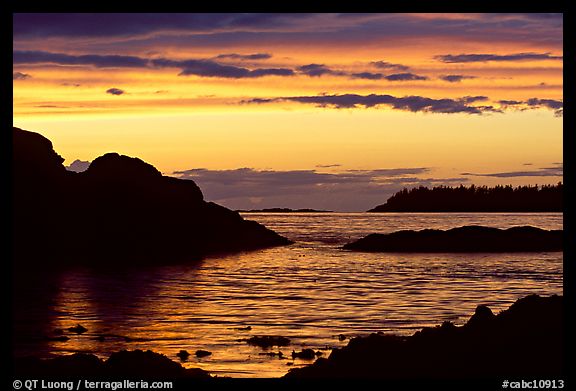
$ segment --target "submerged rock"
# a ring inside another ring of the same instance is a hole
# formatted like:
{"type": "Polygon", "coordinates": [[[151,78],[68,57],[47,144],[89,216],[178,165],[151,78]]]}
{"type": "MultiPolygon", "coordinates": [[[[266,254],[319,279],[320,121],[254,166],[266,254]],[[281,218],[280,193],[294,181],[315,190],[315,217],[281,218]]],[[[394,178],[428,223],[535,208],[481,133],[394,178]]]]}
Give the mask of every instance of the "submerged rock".
{"type": "Polygon", "coordinates": [[[501,379],[507,377],[561,376],[566,374],[563,359],[563,296],[543,297],[532,295],[518,300],[509,308],[494,316],[486,306],[477,307],[476,312],[466,324],[458,327],[448,321],[437,327],[425,328],[408,337],[378,333],[351,339],[347,346],[333,350],[327,359],[320,358],[308,367],[293,369],[285,376],[291,378],[371,378],[394,379],[447,379],[464,378],[501,379]]]}
{"type": "Polygon", "coordinates": [[[464,226],[447,230],[426,229],[418,231],[408,230],[398,231],[387,234],[371,234],[354,242],[346,244],[343,248],[348,250],[370,252],[504,252],[528,252],[563,251],[563,230],[545,230],[530,226],[514,227],[506,229],[478,226],[464,226]]]}
{"type": "Polygon", "coordinates": [[[290,343],[290,339],[280,336],[254,336],[246,340],[248,344],[260,347],[266,349],[275,346],[288,346],[290,343]]]}
{"type": "Polygon", "coordinates": [[[73,327],[69,327],[67,330],[70,332],[72,332],[78,334],[82,334],[89,330],[86,329],[86,328],[79,324],[77,324],[77,325],[73,327]]]}
{"type": "Polygon", "coordinates": [[[195,356],[199,358],[206,357],[212,355],[212,352],[204,350],[198,350],[195,352],[195,356]]]}
{"type": "Polygon", "coordinates": [[[316,354],[313,349],[307,348],[305,349],[304,349],[300,352],[296,352],[293,350],[291,355],[293,359],[298,358],[306,360],[311,360],[316,358],[316,354]]]}
{"type": "Polygon", "coordinates": [[[183,361],[187,360],[190,355],[190,353],[185,350],[181,350],[175,355],[180,358],[181,361],[183,361]]]}

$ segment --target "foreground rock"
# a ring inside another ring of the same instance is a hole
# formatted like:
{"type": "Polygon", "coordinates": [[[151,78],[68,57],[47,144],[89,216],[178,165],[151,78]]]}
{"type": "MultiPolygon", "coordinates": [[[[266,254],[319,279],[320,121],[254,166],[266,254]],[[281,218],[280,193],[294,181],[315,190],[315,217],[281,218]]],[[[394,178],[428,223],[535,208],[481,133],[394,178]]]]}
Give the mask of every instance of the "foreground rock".
{"type": "Polygon", "coordinates": [[[283,346],[288,346],[290,343],[290,339],[285,337],[279,336],[254,336],[245,340],[249,345],[257,346],[264,349],[267,349],[274,346],[282,347],[283,346]]]}
{"type": "Polygon", "coordinates": [[[107,376],[149,378],[193,378],[204,379],[212,377],[205,371],[198,368],[185,368],[161,354],[150,351],[139,350],[129,351],[124,350],[113,354],[106,360],[102,360],[94,355],[77,353],[72,355],[43,360],[36,358],[24,358],[16,359],[14,364],[16,376],[50,376],[54,377],[63,376],[67,377],[74,376],[92,376],[103,377],[107,376]]]}
{"type": "Polygon", "coordinates": [[[109,153],[95,159],[86,171],[79,173],[67,171],[62,163],[64,159],[55,152],[50,141],[37,133],[13,128],[13,166],[14,254],[18,266],[29,271],[28,265],[50,267],[69,264],[91,264],[117,267],[128,264],[156,264],[201,258],[207,255],[256,249],[292,243],[285,238],[257,223],[243,219],[238,213],[213,203],[204,201],[202,193],[193,181],[164,176],[153,166],[135,158],[109,153]]]}
{"type": "Polygon", "coordinates": [[[444,230],[427,229],[418,231],[408,230],[399,231],[388,234],[371,234],[354,242],[346,244],[343,248],[349,250],[369,252],[526,252],[563,251],[562,230],[545,230],[529,226],[515,227],[503,229],[479,226],[464,226],[443,231],[444,230]]]}
{"type": "Polygon", "coordinates": [[[425,328],[409,337],[404,337],[379,333],[364,337],[353,338],[346,347],[334,350],[327,359],[320,358],[310,366],[291,370],[285,377],[292,378],[344,378],[429,379],[482,378],[530,377],[563,376],[563,296],[543,297],[532,295],[518,300],[508,309],[495,316],[487,306],[479,306],[476,312],[464,326],[458,327],[449,322],[433,328],[425,328]]]}

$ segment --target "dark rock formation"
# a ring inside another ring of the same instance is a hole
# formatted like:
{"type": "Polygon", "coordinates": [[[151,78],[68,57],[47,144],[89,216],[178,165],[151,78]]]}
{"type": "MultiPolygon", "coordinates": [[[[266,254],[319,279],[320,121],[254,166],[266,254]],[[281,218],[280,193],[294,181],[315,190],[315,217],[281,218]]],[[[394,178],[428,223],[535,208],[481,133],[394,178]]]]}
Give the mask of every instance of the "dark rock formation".
{"type": "Polygon", "coordinates": [[[290,343],[290,339],[285,337],[279,336],[254,336],[246,340],[247,344],[260,347],[266,349],[275,346],[288,346],[290,343]]]}
{"type": "Polygon", "coordinates": [[[198,350],[195,352],[195,356],[199,358],[206,357],[212,355],[212,352],[204,350],[198,350]]]}
{"type": "Polygon", "coordinates": [[[190,355],[191,354],[187,351],[185,350],[181,350],[175,355],[180,358],[181,361],[186,361],[190,355]]]}
{"type": "Polygon", "coordinates": [[[485,306],[478,307],[475,314],[465,325],[458,327],[449,322],[433,328],[425,328],[409,337],[404,337],[379,333],[364,337],[353,338],[346,347],[335,349],[327,359],[320,358],[310,366],[291,370],[285,377],[292,378],[370,378],[393,379],[456,379],[475,378],[490,379],[548,377],[556,377],[566,374],[563,359],[563,296],[543,297],[532,295],[516,301],[513,305],[496,316],[485,306]]]}
{"type": "Polygon", "coordinates": [[[138,350],[130,351],[123,350],[112,354],[107,360],[103,361],[94,355],[80,353],[43,360],[36,358],[21,358],[15,360],[15,376],[37,376],[41,377],[48,376],[52,377],[93,376],[102,377],[109,376],[129,378],[133,377],[142,378],[211,378],[207,371],[196,368],[187,369],[163,355],[155,352],[138,350]]]}
{"type": "Polygon", "coordinates": [[[89,330],[86,329],[86,328],[79,324],[76,325],[67,329],[70,333],[71,332],[78,334],[82,334],[89,330]]]}
{"type": "Polygon", "coordinates": [[[545,230],[528,226],[510,228],[505,230],[496,228],[477,226],[466,226],[447,230],[424,229],[419,231],[407,230],[399,231],[388,234],[371,234],[354,242],[346,244],[343,248],[349,250],[369,252],[527,252],[562,251],[563,245],[563,230],[545,230]]]}
{"type": "Polygon", "coordinates": [[[307,348],[299,352],[297,352],[293,350],[291,354],[291,355],[293,359],[298,358],[305,360],[312,360],[316,358],[317,356],[316,352],[313,349],[307,348]]]}
{"type": "Polygon", "coordinates": [[[253,221],[244,220],[238,213],[213,203],[204,201],[202,193],[194,182],[164,176],[152,166],[136,158],[109,153],[95,159],[85,172],[77,173],[65,170],[63,159],[53,150],[51,142],[41,135],[13,127],[14,156],[13,160],[14,252],[17,267],[26,268],[30,265],[49,268],[69,264],[87,264],[120,267],[124,265],[149,263],[156,264],[197,259],[207,255],[249,250],[288,244],[289,240],[253,221]]]}

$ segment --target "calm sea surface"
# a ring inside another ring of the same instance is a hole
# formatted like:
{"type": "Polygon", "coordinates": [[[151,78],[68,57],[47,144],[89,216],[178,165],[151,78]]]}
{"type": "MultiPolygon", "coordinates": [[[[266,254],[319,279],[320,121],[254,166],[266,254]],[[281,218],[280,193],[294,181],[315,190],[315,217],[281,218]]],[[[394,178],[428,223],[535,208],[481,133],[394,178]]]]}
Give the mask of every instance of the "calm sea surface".
{"type": "Polygon", "coordinates": [[[106,271],[78,269],[32,281],[17,282],[14,319],[17,336],[13,346],[17,355],[32,354],[45,357],[76,352],[90,352],[105,358],[112,352],[124,349],[149,349],[162,353],[175,360],[177,351],[185,349],[193,353],[184,366],[204,368],[214,375],[237,377],[276,377],[285,374],[290,368],[307,364],[312,361],[285,359],[263,355],[266,351],[242,341],[254,335],[281,335],[291,339],[291,346],[272,349],[266,352],[282,352],[287,356],[306,347],[322,351],[326,357],[332,348],[347,344],[348,340],[340,341],[338,335],[349,337],[378,331],[409,334],[422,327],[435,325],[447,320],[462,324],[468,319],[478,304],[487,304],[496,312],[506,308],[517,299],[531,293],[544,295],[562,294],[563,256],[562,252],[498,254],[388,254],[356,253],[340,250],[343,244],[374,232],[386,233],[401,229],[448,228],[473,224],[503,228],[521,225],[530,225],[547,229],[562,229],[562,213],[512,214],[500,213],[488,214],[404,213],[400,214],[330,213],[279,214],[271,213],[244,213],[244,217],[261,223],[296,242],[289,246],[208,259],[192,265],[106,271]],[[67,342],[47,341],[45,337],[56,336],[58,331],[79,324],[87,328],[87,333],[71,336],[67,342]],[[198,348],[211,351],[211,356],[198,359],[193,354],[198,348]]]}

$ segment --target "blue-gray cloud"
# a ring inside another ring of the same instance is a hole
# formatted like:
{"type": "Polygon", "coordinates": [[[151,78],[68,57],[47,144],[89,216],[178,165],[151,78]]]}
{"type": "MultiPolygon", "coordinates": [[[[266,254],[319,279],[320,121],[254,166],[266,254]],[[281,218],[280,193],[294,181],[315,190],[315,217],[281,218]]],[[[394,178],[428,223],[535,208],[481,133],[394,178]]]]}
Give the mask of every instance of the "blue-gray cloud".
{"type": "Polygon", "coordinates": [[[287,171],[259,170],[251,168],[243,168],[228,170],[193,169],[174,172],[173,175],[182,179],[192,179],[201,187],[206,199],[218,202],[235,209],[251,209],[255,207],[270,207],[281,206],[297,208],[304,207],[348,211],[360,211],[365,210],[382,201],[395,192],[407,186],[427,186],[443,184],[466,183],[467,178],[450,178],[440,179],[419,177],[418,175],[428,173],[431,169],[423,167],[415,168],[390,168],[371,170],[346,170],[339,173],[325,173],[314,170],[291,170],[287,171]],[[258,198],[258,204],[254,203],[254,198],[258,198]]]}
{"type": "Polygon", "coordinates": [[[62,53],[54,53],[42,51],[13,51],[13,64],[39,64],[76,65],[88,65],[100,68],[104,68],[111,67],[115,68],[122,67],[144,67],[148,66],[148,60],[146,59],[134,56],[112,55],[97,55],[93,54],[83,55],[70,55],[62,53]]]}
{"type": "Polygon", "coordinates": [[[393,81],[404,81],[423,80],[427,80],[428,78],[429,77],[414,74],[412,73],[396,73],[398,74],[394,74],[388,75],[384,77],[386,80],[393,81]]]}
{"type": "Polygon", "coordinates": [[[283,68],[262,68],[250,69],[243,67],[226,64],[221,64],[215,61],[206,59],[173,60],[164,58],[148,59],[135,56],[111,55],[72,55],[39,51],[13,51],[13,64],[44,64],[93,66],[99,68],[120,68],[124,67],[139,68],[162,68],[169,67],[182,69],[179,75],[183,76],[194,75],[205,77],[240,78],[253,78],[273,75],[280,76],[290,76],[294,74],[293,69],[283,68]]]}
{"type": "Polygon", "coordinates": [[[411,67],[405,65],[392,63],[384,61],[374,61],[370,63],[370,64],[376,67],[376,68],[390,70],[403,72],[409,70],[410,68],[411,67]]]}
{"type": "Polygon", "coordinates": [[[25,73],[19,72],[13,72],[13,80],[23,80],[31,78],[31,75],[25,73]]]}
{"type": "Polygon", "coordinates": [[[234,31],[248,29],[257,29],[268,30],[291,25],[315,16],[314,14],[248,13],[48,13],[15,13],[13,17],[13,35],[18,38],[55,36],[60,37],[93,37],[136,36],[162,32],[187,32],[234,31]]]}
{"type": "Polygon", "coordinates": [[[452,83],[456,83],[460,82],[465,79],[475,79],[476,77],[477,76],[463,75],[456,74],[452,74],[450,75],[441,75],[439,78],[442,80],[452,83]]]}
{"type": "Polygon", "coordinates": [[[117,88],[111,88],[107,90],[106,89],[106,93],[113,95],[122,95],[126,92],[124,90],[117,88]]]}
{"type": "Polygon", "coordinates": [[[296,69],[301,73],[313,77],[318,77],[324,75],[346,76],[346,72],[332,70],[332,69],[323,64],[309,64],[307,65],[300,66],[296,69]]]}
{"type": "Polygon", "coordinates": [[[91,163],[90,161],[84,161],[77,159],[70,164],[71,165],[66,166],[67,171],[78,172],[82,172],[87,170],[91,163]]]}
{"type": "Polygon", "coordinates": [[[264,60],[272,58],[272,55],[268,53],[264,53],[246,54],[248,55],[234,53],[231,53],[227,54],[221,54],[213,58],[217,59],[221,59],[244,60],[264,60]]]}
{"type": "Polygon", "coordinates": [[[433,58],[445,63],[461,63],[478,62],[501,61],[515,61],[538,60],[562,60],[564,56],[556,56],[549,53],[535,53],[530,52],[526,53],[519,53],[502,55],[496,54],[461,54],[455,55],[449,54],[436,56],[433,58]]]}
{"type": "Polygon", "coordinates": [[[166,60],[158,59],[160,60],[152,60],[153,65],[161,67],[178,67],[182,69],[179,75],[184,76],[193,75],[205,77],[238,78],[254,78],[266,76],[292,76],[294,71],[287,68],[260,68],[251,70],[247,68],[238,66],[221,64],[210,60],[186,60],[182,61],[166,60]]]}
{"type": "Polygon", "coordinates": [[[458,99],[436,99],[419,96],[414,96],[396,97],[389,95],[370,94],[370,95],[347,94],[337,95],[299,96],[271,98],[256,98],[242,101],[241,103],[254,103],[259,104],[283,101],[289,101],[301,103],[314,104],[323,107],[345,108],[372,107],[383,105],[389,106],[395,109],[416,112],[481,114],[487,112],[500,112],[492,106],[471,106],[470,103],[486,100],[488,98],[483,96],[469,97],[465,97],[458,99]]]}
{"type": "Polygon", "coordinates": [[[491,177],[503,178],[526,177],[563,177],[563,163],[558,163],[551,167],[543,167],[535,170],[527,171],[514,171],[508,172],[486,173],[461,173],[461,175],[468,176],[491,177]]]}
{"type": "Polygon", "coordinates": [[[522,110],[529,108],[547,108],[553,110],[555,115],[559,117],[563,115],[563,100],[545,99],[535,98],[531,98],[525,101],[511,100],[499,100],[498,103],[503,107],[513,107],[522,110]]]}
{"type": "Polygon", "coordinates": [[[458,18],[445,17],[440,14],[432,18],[412,14],[376,13],[367,15],[357,14],[341,14],[223,13],[219,14],[201,13],[108,13],[104,14],[82,13],[15,13],[13,17],[13,35],[15,40],[40,38],[61,37],[72,39],[89,37],[106,39],[108,46],[114,38],[119,37],[125,42],[127,37],[135,37],[139,39],[174,38],[192,46],[207,43],[216,47],[220,44],[235,42],[259,42],[273,44],[286,41],[288,37],[303,43],[351,42],[364,43],[371,40],[433,37],[477,39],[489,42],[497,39],[510,41],[551,43],[561,48],[562,42],[562,14],[496,14],[460,14],[458,18]]]}

